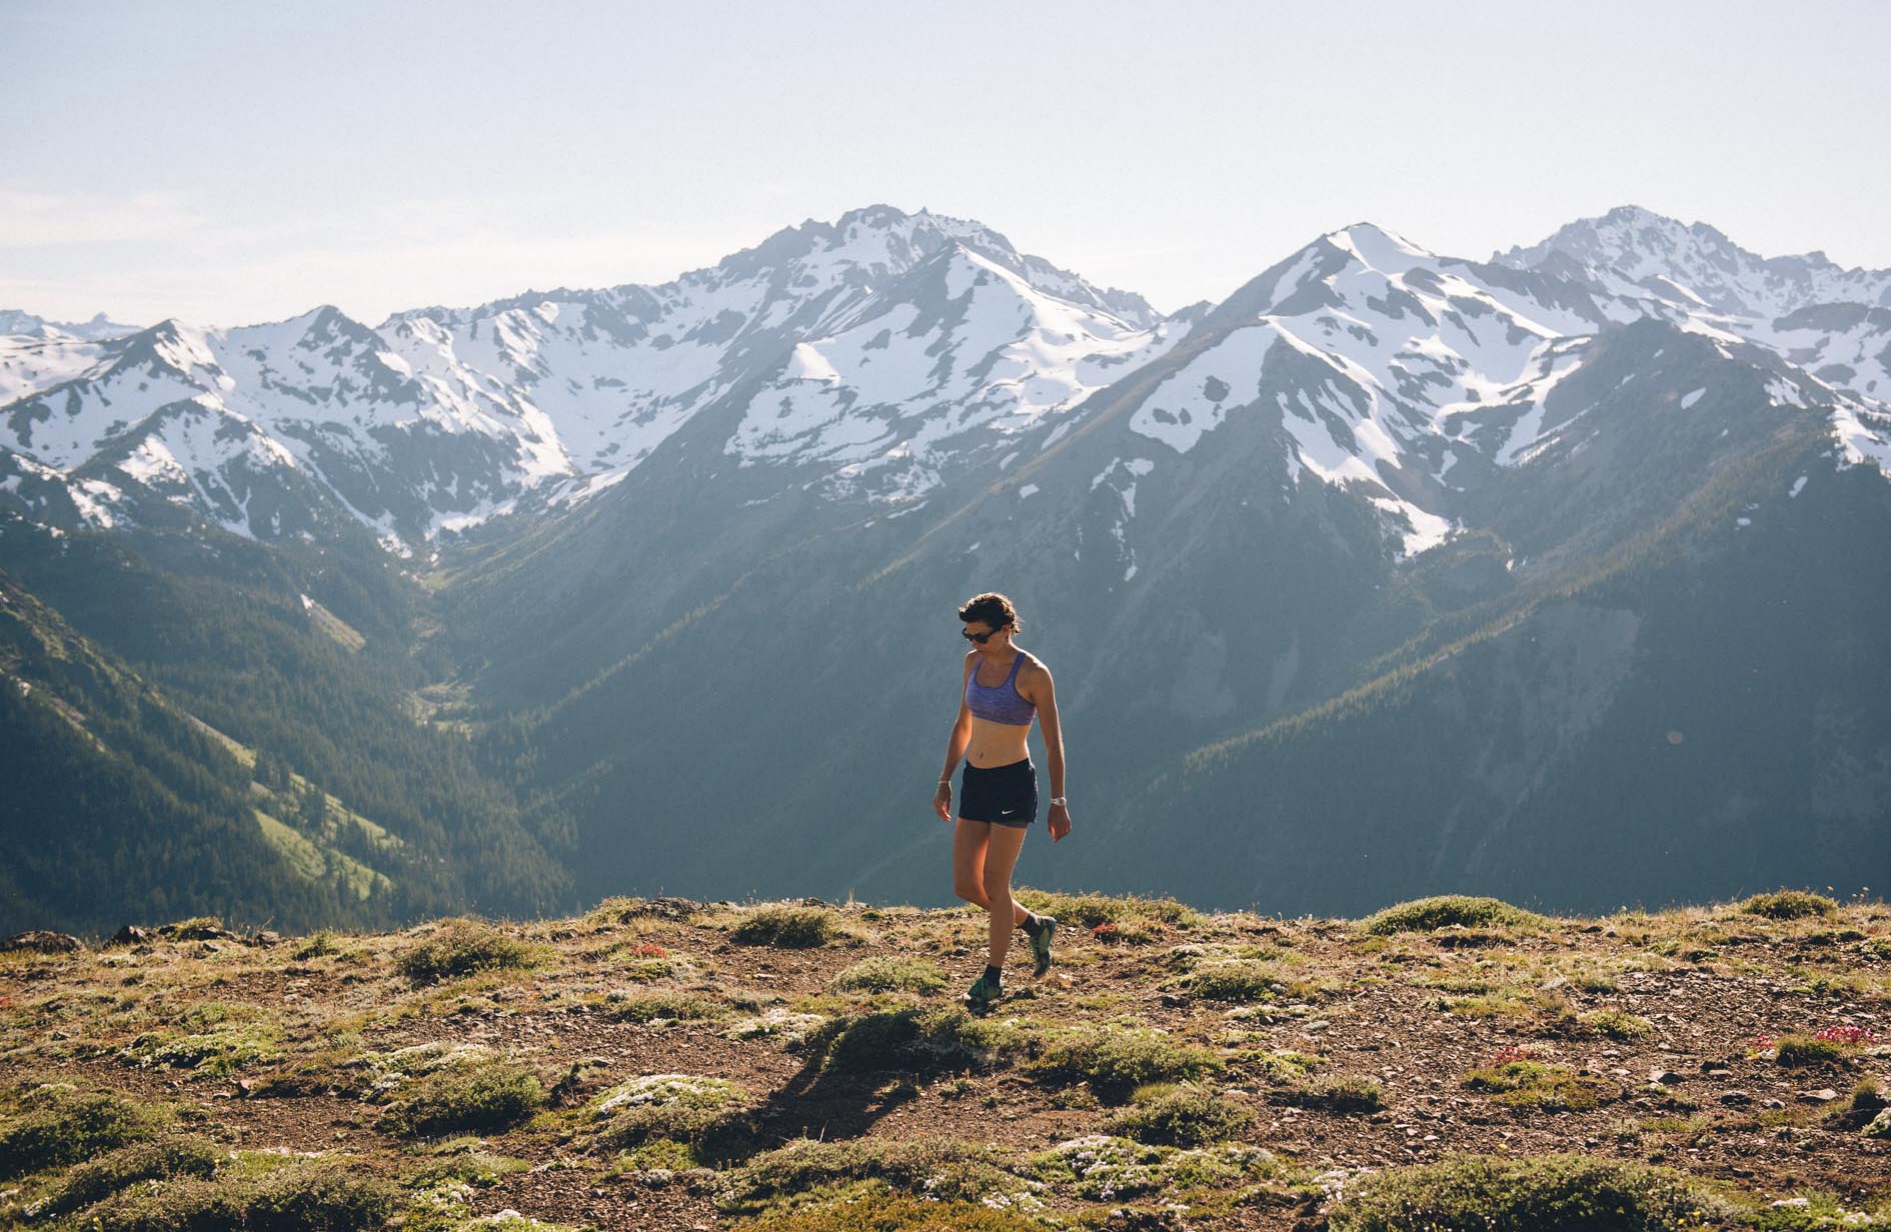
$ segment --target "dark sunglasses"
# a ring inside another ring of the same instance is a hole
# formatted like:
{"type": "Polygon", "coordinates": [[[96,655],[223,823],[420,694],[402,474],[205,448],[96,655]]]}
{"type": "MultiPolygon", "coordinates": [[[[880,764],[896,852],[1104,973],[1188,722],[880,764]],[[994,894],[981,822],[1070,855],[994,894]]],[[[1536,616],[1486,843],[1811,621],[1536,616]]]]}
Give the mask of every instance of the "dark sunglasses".
{"type": "Polygon", "coordinates": [[[1001,627],[981,634],[975,634],[967,630],[962,630],[961,635],[966,639],[981,645],[986,644],[989,638],[1005,630],[1001,627]]]}

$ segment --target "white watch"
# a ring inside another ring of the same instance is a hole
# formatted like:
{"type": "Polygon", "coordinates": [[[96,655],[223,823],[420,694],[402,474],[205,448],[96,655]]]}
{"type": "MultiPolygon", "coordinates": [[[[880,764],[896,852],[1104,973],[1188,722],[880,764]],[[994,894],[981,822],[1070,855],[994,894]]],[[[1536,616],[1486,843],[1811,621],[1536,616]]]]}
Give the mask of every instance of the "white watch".
{"type": "Polygon", "coordinates": [[[1052,805],[1063,805],[1067,806],[1067,798],[1062,796],[1058,796],[1050,799],[1049,803],[1052,805]]]}

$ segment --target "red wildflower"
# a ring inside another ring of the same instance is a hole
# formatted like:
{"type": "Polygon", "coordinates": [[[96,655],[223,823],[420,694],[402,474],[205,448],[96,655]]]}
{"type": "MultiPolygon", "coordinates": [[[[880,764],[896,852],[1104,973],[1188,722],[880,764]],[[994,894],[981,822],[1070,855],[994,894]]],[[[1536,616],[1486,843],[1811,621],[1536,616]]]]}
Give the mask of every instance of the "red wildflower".
{"type": "Polygon", "coordinates": [[[1817,1032],[1815,1038],[1821,1041],[1852,1046],[1875,1043],[1875,1037],[1869,1029],[1849,1025],[1828,1027],[1817,1032]]]}
{"type": "Polygon", "coordinates": [[[1487,1068],[1498,1068],[1511,1063],[1541,1060],[1541,1054],[1535,1050],[1528,1047],[1505,1046],[1494,1054],[1488,1064],[1487,1068]]]}
{"type": "Polygon", "coordinates": [[[1092,929],[1093,935],[1099,939],[1108,940],[1113,938],[1120,932],[1117,924],[1113,922],[1103,922],[1092,929]]]}
{"type": "Polygon", "coordinates": [[[640,958],[665,958],[669,956],[669,952],[662,946],[651,943],[641,943],[632,950],[634,956],[640,958]]]}
{"type": "Polygon", "coordinates": [[[1753,1044],[1757,1051],[1767,1051],[1777,1044],[1779,1036],[1764,1033],[1754,1037],[1753,1044]]]}

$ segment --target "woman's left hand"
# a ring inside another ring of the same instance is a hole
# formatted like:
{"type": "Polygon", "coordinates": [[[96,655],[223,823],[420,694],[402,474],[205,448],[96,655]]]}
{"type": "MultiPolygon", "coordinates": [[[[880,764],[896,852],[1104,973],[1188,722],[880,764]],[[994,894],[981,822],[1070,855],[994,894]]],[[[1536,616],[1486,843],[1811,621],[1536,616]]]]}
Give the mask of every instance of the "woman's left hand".
{"type": "Polygon", "coordinates": [[[1048,829],[1054,843],[1070,833],[1072,824],[1067,805],[1053,803],[1049,808],[1047,819],[1048,829]]]}

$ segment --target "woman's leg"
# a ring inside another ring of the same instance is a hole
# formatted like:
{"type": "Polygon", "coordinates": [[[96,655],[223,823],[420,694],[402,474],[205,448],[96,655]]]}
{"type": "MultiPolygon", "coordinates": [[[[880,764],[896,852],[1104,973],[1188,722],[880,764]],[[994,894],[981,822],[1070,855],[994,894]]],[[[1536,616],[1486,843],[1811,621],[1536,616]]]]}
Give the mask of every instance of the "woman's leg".
{"type": "Polygon", "coordinates": [[[1029,918],[1028,912],[1011,897],[1011,876],[1027,832],[1025,827],[987,825],[990,832],[984,862],[982,881],[990,923],[990,947],[988,960],[991,966],[1002,967],[1013,930],[1029,918]]]}
{"type": "MultiPolygon", "coordinates": [[[[991,903],[985,889],[988,851],[994,831],[1001,835],[1014,831],[1012,827],[995,826],[991,823],[957,818],[955,824],[953,859],[954,891],[956,896],[990,910],[991,903]]],[[[1014,927],[1023,925],[1030,917],[1030,913],[1013,900],[1010,912],[1014,927]]],[[[1004,880],[1008,899],[1010,873],[1018,855],[1015,844],[1005,865],[1004,880]]],[[[1016,829],[1016,844],[1022,844],[1023,829],[1016,829]]]]}

